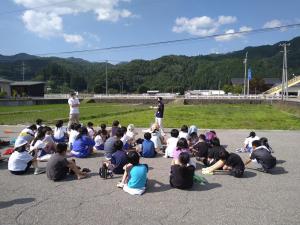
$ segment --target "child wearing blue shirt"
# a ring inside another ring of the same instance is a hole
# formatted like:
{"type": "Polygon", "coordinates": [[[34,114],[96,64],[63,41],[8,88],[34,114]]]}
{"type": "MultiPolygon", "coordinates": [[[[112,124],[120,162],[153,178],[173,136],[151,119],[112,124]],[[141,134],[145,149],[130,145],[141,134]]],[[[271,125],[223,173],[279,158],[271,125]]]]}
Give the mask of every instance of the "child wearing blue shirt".
{"type": "Polygon", "coordinates": [[[135,151],[129,151],[127,157],[128,157],[128,161],[129,163],[124,167],[125,171],[124,175],[123,176],[122,181],[117,184],[117,187],[123,188],[124,191],[132,195],[141,195],[145,192],[147,179],[148,166],[145,164],[140,164],[139,161],[139,154],[135,151]]]}
{"type": "Polygon", "coordinates": [[[123,149],[123,143],[121,140],[117,140],[114,144],[114,148],[115,152],[113,153],[111,158],[110,161],[104,163],[106,164],[106,165],[113,173],[118,174],[124,174],[124,167],[128,162],[127,156],[125,151],[123,149]]]}
{"type": "Polygon", "coordinates": [[[72,147],[72,151],[71,152],[73,156],[80,158],[84,158],[88,156],[92,153],[93,149],[93,147],[95,144],[94,140],[89,137],[88,132],[86,127],[82,127],[79,129],[79,133],[74,142],[72,147]]]}
{"type": "Polygon", "coordinates": [[[142,157],[147,158],[152,158],[156,156],[157,152],[156,153],[154,143],[155,142],[151,141],[151,134],[148,132],[144,134],[144,140],[142,144],[142,151],[140,153],[142,157]]]}

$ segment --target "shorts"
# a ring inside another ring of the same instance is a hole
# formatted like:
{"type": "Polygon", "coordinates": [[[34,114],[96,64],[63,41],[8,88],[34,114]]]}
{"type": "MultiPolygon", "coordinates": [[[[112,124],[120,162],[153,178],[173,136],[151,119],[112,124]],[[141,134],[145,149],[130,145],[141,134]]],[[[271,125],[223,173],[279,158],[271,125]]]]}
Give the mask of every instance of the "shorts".
{"type": "Polygon", "coordinates": [[[104,150],[104,144],[102,144],[98,146],[95,146],[96,150],[104,150]]]}
{"type": "Polygon", "coordinates": [[[140,189],[135,188],[131,188],[127,186],[129,185],[125,184],[123,188],[124,191],[132,195],[141,195],[145,192],[146,188],[145,187],[143,188],[138,188],[140,189]]]}
{"type": "Polygon", "coordinates": [[[28,171],[32,164],[32,161],[29,161],[27,164],[27,168],[26,166],[25,170],[21,171],[10,171],[12,174],[17,175],[22,175],[28,172],[28,171]]]}

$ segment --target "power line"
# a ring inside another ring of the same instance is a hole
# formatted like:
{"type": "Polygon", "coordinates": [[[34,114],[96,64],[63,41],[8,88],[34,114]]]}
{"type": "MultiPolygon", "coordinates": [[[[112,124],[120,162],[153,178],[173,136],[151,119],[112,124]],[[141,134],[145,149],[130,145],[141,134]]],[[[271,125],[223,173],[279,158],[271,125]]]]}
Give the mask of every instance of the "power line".
{"type": "Polygon", "coordinates": [[[48,7],[62,4],[76,1],[78,0],[68,0],[66,1],[56,2],[51,4],[43,5],[35,7],[28,8],[24,9],[20,9],[8,11],[4,11],[0,12],[0,16],[10,14],[14,14],[20,12],[26,11],[29,10],[33,10],[37,9],[44,8],[48,7]]]}
{"type": "Polygon", "coordinates": [[[178,43],[193,41],[197,41],[201,40],[215,38],[217,37],[230,36],[247,34],[251,34],[267,32],[288,28],[295,28],[300,26],[300,23],[294,23],[296,24],[291,24],[285,25],[269,28],[263,28],[255,29],[248,31],[238,31],[233,33],[221,34],[217,34],[199,37],[189,38],[171,40],[154,42],[146,43],[134,44],[126,45],[114,46],[102,48],[91,49],[77,50],[71,51],[55,52],[45,53],[35,54],[38,56],[56,55],[69,54],[77,53],[94,52],[107,51],[125,49],[132,48],[149,47],[153,47],[161,45],[173,44],[178,43]]]}

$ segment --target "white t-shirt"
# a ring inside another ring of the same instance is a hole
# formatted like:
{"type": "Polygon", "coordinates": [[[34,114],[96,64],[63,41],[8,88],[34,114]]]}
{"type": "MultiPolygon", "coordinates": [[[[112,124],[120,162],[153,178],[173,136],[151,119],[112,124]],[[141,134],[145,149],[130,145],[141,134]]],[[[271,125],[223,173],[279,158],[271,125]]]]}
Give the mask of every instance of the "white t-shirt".
{"type": "Polygon", "coordinates": [[[171,137],[167,140],[167,147],[165,151],[165,156],[173,157],[173,152],[176,150],[178,139],[179,138],[171,137]]]}
{"type": "Polygon", "coordinates": [[[183,138],[188,139],[188,135],[189,136],[187,132],[180,131],[179,134],[178,138],[181,139],[179,138],[183,138]]]}
{"type": "Polygon", "coordinates": [[[102,135],[97,135],[94,140],[95,142],[95,146],[97,147],[98,146],[102,146],[100,145],[104,144],[104,142],[101,136],[102,135]]]}
{"type": "Polygon", "coordinates": [[[55,139],[60,139],[64,137],[65,133],[67,133],[67,131],[65,127],[58,127],[60,128],[55,127],[54,131],[54,135],[53,135],[55,139]]]}
{"type": "Polygon", "coordinates": [[[46,145],[42,140],[37,140],[35,144],[33,145],[34,146],[30,145],[30,151],[34,150],[35,149],[39,149],[37,150],[43,149],[47,146],[46,145]]]}
{"type": "Polygon", "coordinates": [[[94,129],[87,127],[88,134],[93,140],[95,133],[94,129]]]}
{"type": "Polygon", "coordinates": [[[128,143],[131,138],[126,134],[124,135],[123,136],[120,140],[124,143],[123,144],[124,146],[127,142],[128,143]]]}
{"type": "Polygon", "coordinates": [[[72,143],[72,146],[75,141],[77,136],[78,136],[79,132],[75,130],[71,130],[69,136],[69,147],[72,143]]]}
{"type": "Polygon", "coordinates": [[[247,137],[244,142],[244,145],[247,147],[252,148],[252,143],[254,140],[258,140],[261,139],[257,136],[253,137],[247,137]]]}
{"type": "Polygon", "coordinates": [[[151,136],[151,141],[155,142],[154,143],[154,147],[157,149],[158,148],[160,149],[162,146],[161,139],[161,135],[159,131],[158,131],[154,133],[151,133],[152,137],[151,136]]]}
{"type": "Polygon", "coordinates": [[[79,99],[75,98],[76,99],[72,98],[69,98],[68,103],[70,107],[70,114],[79,114],[79,108],[78,106],[76,107],[71,106],[77,104],[79,105],[80,104],[79,99]]]}
{"type": "Polygon", "coordinates": [[[29,142],[34,139],[35,134],[31,129],[27,128],[26,128],[22,130],[17,138],[16,142],[22,140],[27,140],[25,141],[29,142]]]}
{"type": "Polygon", "coordinates": [[[14,151],[10,157],[8,163],[8,170],[13,171],[23,171],[26,169],[28,162],[30,162],[33,158],[27,151],[21,152],[14,151]]]}

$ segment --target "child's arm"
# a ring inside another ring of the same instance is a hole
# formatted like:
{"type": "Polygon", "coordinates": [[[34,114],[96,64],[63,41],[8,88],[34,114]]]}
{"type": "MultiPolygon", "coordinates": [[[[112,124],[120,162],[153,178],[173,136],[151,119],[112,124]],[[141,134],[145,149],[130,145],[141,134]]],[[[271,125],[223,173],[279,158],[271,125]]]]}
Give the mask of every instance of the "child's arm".
{"type": "Polygon", "coordinates": [[[244,162],[244,164],[245,166],[249,164],[252,160],[250,158],[244,162]]]}

